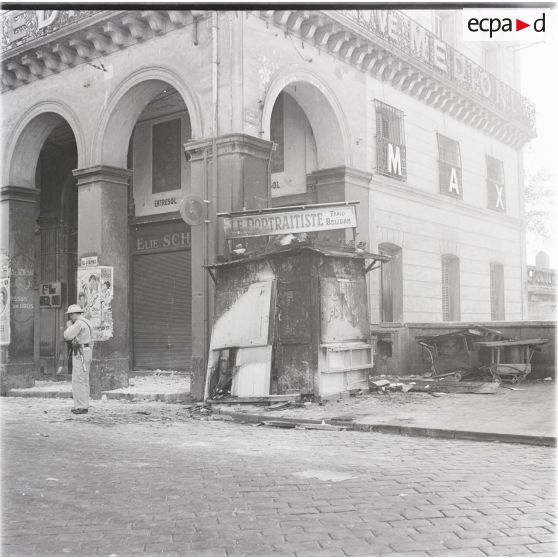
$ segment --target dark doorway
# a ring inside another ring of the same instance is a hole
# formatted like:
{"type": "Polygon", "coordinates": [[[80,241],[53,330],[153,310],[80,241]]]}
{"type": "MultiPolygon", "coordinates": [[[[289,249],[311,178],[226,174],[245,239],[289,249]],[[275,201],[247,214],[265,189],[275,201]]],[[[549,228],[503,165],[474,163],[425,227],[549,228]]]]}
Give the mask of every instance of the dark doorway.
{"type": "Polygon", "coordinates": [[[38,236],[36,245],[38,253],[38,275],[39,293],[60,290],[60,296],[51,298],[48,306],[41,297],[38,321],[39,360],[42,374],[53,375],[67,372],[66,347],[63,338],[65,323],[64,311],[68,304],[76,302],[77,246],[77,190],[72,171],[77,168],[77,148],[74,135],[68,124],[64,122],[55,128],[48,137],[40,153],[36,174],[36,186],[40,191],[40,212],[38,222],[38,236]]]}

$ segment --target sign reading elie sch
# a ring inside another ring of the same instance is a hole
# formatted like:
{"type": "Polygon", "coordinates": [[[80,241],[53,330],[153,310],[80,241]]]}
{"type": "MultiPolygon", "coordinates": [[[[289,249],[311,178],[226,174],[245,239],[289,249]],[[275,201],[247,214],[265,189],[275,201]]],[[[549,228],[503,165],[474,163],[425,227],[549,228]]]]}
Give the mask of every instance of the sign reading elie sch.
{"type": "Polygon", "coordinates": [[[299,209],[284,211],[279,210],[245,215],[232,215],[224,219],[224,231],[226,240],[240,238],[302,233],[316,231],[357,227],[355,205],[339,205],[325,206],[308,206],[299,209]]]}

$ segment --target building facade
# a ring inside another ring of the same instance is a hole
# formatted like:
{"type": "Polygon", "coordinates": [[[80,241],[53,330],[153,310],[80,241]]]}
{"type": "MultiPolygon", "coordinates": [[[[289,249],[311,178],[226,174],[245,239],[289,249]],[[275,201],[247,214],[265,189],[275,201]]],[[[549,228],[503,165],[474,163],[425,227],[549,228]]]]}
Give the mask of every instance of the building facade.
{"type": "Polygon", "coordinates": [[[536,261],[534,266],[528,266],[528,320],[541,320],[556,321],[557,312],[556,297],[556,288],[557,284],[556,275],[556,270],[550,268],[549,261],[549,256],[543,251],[539,251],[536,256],[536,261]]]}
{"type": "MultiPolygon", "coordinates": [[[[522,146],[535,135],[534,108],[519,93],[518,57],[514,50],[461,42],[460,12],[423,10],[249,11],[27,11],[6,11],[2,17],[2,276],[3,286],[2,349],[3,391],[57,374],[64,362],[64,307],[78,301],[93,320],[97,342],[92,370],[92,392],[125,384],[128,370],[161,369],[192,371],[194,396],[201,393],[213,313],[213,286],[204,267],[228,251],[217,212],[336,201],[359,201],[357,242],[392,257],[379,273],[368,275],[372,321],[379,331],[395,331],[404,323],[520,320],[527,317],[527,274],[522,189],[522,146]]],[[[332,244],[351,241],[336,231],[329,238],[332,244]]]]}

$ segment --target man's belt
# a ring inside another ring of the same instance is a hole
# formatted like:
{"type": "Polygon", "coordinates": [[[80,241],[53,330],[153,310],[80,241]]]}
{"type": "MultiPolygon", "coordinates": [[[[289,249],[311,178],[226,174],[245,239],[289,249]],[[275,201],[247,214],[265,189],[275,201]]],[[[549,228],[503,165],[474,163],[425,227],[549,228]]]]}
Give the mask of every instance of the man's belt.
{"type": "Polygon", "coordinates": [[[85,344],[81,344],[80,346],[85,347],[90,347],[90,344],[88,343],[83,343],[85,344]]]}

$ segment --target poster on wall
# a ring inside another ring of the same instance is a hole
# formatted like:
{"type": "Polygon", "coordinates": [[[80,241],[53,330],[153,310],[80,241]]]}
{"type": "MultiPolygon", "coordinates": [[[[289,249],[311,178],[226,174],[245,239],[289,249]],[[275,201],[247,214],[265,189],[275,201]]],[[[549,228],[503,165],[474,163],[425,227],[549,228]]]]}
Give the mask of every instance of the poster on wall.
{"type": "Polygon", "coordinates": [[[112,338],[113,334],[112,304],[113,296],[113,267],[105,266],[97,266],[93,267],[82,267],[78,268],[77,295],[77,302],[84,311],[84,315],[92,324],[94,341],[104,341],[112,338]]]}
{"type": "Polygon", "coordinates": [[[10,345],[10,278],[8,274],[8,265],[3,260],[1,265],[0,286],[0,345],[10,345]]]}

